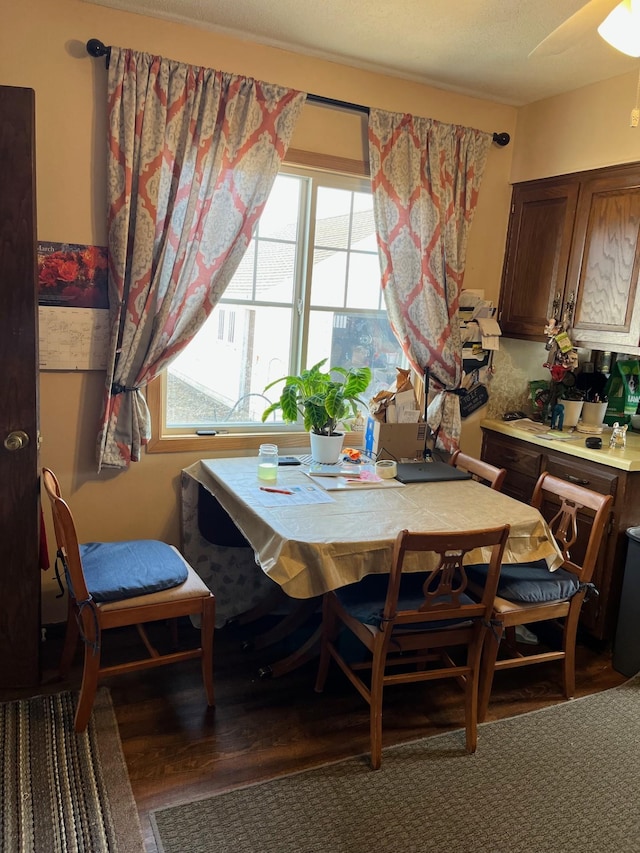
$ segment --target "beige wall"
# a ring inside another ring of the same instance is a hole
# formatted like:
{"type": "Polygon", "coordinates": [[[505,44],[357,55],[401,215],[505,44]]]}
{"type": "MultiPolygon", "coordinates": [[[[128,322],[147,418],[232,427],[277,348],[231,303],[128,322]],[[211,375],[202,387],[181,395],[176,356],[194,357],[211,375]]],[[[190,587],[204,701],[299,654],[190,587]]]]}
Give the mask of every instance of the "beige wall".
{"type": "Polygon", "coordinates": [[[630,113],[636,102],[637,73],[630,73],[526,106],[519,111],[517,126],[517,142],[514,148],[512,178],[514,182],[567,173],[640,160],[640,128],[630,128],[630,113]]]}
{"type": "MultiPolygon", "coordinates": [[[[38,238],[42,240],[105,245],[106,239],[105,216],[105,61],[88,58],[83,44],[90,38],[255,77],[321,95],[495,131],[515,132],[516,112],[513,108],[270,48],[195,29],[70,0],[23,0],[3,7],[0,40],[0,84],[34,88],[36,96],[38,238]]],[[[198,454],[151,454],[125,472],[96,474],[94,447],[103,378],[98,372],[42,372],[41,381],[42,464],[53,467],[72,506],[82,540],[136,537],[155,537],[179,543],[179,471],[196,460],[198,454]]],[[[504,149],[492,146],[470,239],[466,287],[484,288],[488,297],[497,300],[510,194],[512,145],[504,149]]],[[[292,146],[354,157],[362,151],[362,121],[355,115],[308,106],[292,146]]],[[[62,613],[52,603],[50,572],[44,583],[44,621],[50,621],[62,613]]],[[[54,539],[49,527],[50,551],[54,539]]]]}

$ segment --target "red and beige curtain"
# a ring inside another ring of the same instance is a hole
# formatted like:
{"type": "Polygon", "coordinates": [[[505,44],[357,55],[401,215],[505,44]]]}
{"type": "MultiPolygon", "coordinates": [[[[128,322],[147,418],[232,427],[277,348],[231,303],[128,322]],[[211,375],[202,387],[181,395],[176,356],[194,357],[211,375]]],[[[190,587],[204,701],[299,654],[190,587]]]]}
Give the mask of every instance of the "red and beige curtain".
{"type": "Polygon", "coordinates": [[[108,201],[109,287],[111,337],[102,422],[98,437],[98,466],[122,468],[139,459],[140,450],[150,437],[150,417],[141,389],[155,377],[195,334],[219,300],[243,256],[285,154],[306,97],[304,93],[215,70],[187,65],[160,57],[112,47],[108,79],[108,201]]]}
{"type": "Polygon", "coordinates": [[[413,369],[422,375],[428,370],[435,395],[429,405],[428,421],[432,431],[438,435],[437,447],[450,452],[457,448],[461,424],[457,391],[462,378],[462,351],[458,318],[459,297],[463,282],[468,233],[473,217],[492,134],[462,127],[443,124],[434,120],[372,109],[369,120],[369,141],[371,177],[384,298],[391,325],[413,369]]]}

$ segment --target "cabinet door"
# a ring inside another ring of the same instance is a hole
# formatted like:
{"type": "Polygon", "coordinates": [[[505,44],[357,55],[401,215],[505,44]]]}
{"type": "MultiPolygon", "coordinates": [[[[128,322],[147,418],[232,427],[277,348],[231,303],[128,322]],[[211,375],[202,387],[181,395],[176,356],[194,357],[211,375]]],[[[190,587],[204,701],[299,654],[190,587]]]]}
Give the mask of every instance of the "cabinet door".
{"type": "Polygon", "coordinates": [[[551,316],[559,319],[562,306],[579,185],[577,178],[573,176],[561,178],[514,185],[499,308],[499,320],[503,332],[524,338],[544,340],[544,328],[551,316]]]}
{"type": "Polygon", "coordinates": [[[636,301],[637,280],[640,267],[640,164],[584,179],[581,186],[569,270],[565,306],[575,302],[573,309],[572,338],[575,343],[591,343],[600,348],[615,348],[619,346],[637,347],[640,343],[640,300],[636,301]]]}

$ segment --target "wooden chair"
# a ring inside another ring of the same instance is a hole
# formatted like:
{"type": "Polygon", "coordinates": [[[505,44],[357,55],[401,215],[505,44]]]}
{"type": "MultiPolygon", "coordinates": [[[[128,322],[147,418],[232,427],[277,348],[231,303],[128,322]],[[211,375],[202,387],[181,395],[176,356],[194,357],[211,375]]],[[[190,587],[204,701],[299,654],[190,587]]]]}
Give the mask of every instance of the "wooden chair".
{"type": "Polygon", "coordinates": [[[215,608],[215,597],[173,546],[153,540],[79,544],[71,511],[62,497],[58,481],[51,469],[43,468],[43,483],[51,503],[58,554],[64,566],[69,596],[69,606],[65,641],[60,666],[61,677],[68,677],[80,635],[84,643],[84,665],[79,699],[75,717],[75,729],[78,733],[86,728],[91,712],[99,680],[108,676],[196,658],[201,658],[202,673],[208,704],[214,705],[213,666],[213,643],[215,608]],[[201,639],[199,648],[160,654],[151,643],[142,624],[158,620],[172,620],[189,615],[200,617],[201,639]],[[107,629],[135,625],[150,657],[110,666],[101,666],[102,634],[107,629]]]}
{"type": "Polygon", "coordinates": [[[316,691],[323,691],[331,657],[335,661],[370,706],[371,768],[378,769],[381,763],[383,690],[387,685],[447,678],[456,680],[464,687],[465,700],[466,750],[471,753],[476,750],[478,680],[481,652],[496,589],[502,556],[510,527],[506,526],[454,534],[401,531],[396,538],[389,575],[368,575],[358,583],[326,594],[324,598],[321,649],[316,691]],[[462,562],[466,552],[479,547],[491,549],[490,567],[481,601],[476,602],[464,593],[467,581],[462,562]],[[367,662],[350,664],[340,652],[336,642],[340,626],[346,626],[361,642],[369,653],[367,662]],[[427,572],[403,574],[405,559],[417,553],[427,572]],[[455,663],[447,650],[456,646],[462,649],[462,663],[455,663]],[[365,682],[358,673],[370,669],[370,683],[365,682]],[[403,670],[392,672],[394,666],[401,666],[403,670]]]}
{"type": "Polygon", "coordinates": [[[469,472],[473,478],[495,490],[500,491],[507,473],[505,468],[498,468],[484,461],[479,460],[458,450],[456,450],[449,461],[452,466],[469,472]]]}
{"type": "MultiPolygon", "coordinates": [[[[487,633],[480,677],[479,721],[483,721],[486,716],[495,670],[525,666],[556,660],[563,661],[564,694],[567,699],[573,697],[575,690],[575,653],[577,629],[581,607],[590,584],[610,511],[612,495],[603,495],[544,472],[536,484],[531,504],[550,518],[549,526],[564,558],[562,566],[554,572],[549,571],[544,559],[533,563],[503,565],[491,618],[493,630],[487,633]],[[515,627],[550,620],[557,623],[561,631],[561,648],[524,655],[516,646],[515,627]],[[581,560],[573,559],[570,552],[578,540],[579,528],[591,524],[589,535],[584,534],[586,549],[581,560]],[[498,658],[499,649],[509,656],[498,658]]],[[[485,566],[469,566],[470,590],[478,594],[486,572],[485,566]]]]}

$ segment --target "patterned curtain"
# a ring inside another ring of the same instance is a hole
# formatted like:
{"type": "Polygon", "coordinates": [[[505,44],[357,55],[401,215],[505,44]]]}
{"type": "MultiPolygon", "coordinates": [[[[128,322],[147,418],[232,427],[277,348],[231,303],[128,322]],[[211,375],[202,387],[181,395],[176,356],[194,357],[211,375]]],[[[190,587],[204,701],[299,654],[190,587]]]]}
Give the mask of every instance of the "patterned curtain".
{"type": "Polygon", "coordinates": [[[395,334],[412,367],[422,376],[428,370],[435,395],[429,406],[427,418],[432,431],[437,434],[437,447],[450,452],[457,448],[461,425],[458,395],[452,392],[459,388],[462,376],[462,351],[458,319],[459,298],[463,281],[468,233],[472,221],[492,134],[467,128],[443,124],[429,119],[371,109],[369,121],[370,166],[383,291],[388,314],[395,334]]]}
{"type": "Polygon", "coordinates": [[[111,51],[108,85],[109,138],[108,165],[109,287],[111,336],[102,423],[98,438],[98,466],[122,468],[139,459],[140,449],[150,438],[150,418],[142,390],[193,337],[217,303],[242,258],[275,179],[307,95],[251,79],[115,47],[111,51]]]}

